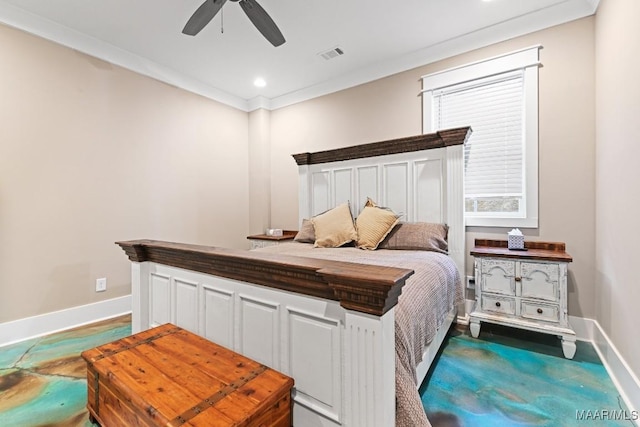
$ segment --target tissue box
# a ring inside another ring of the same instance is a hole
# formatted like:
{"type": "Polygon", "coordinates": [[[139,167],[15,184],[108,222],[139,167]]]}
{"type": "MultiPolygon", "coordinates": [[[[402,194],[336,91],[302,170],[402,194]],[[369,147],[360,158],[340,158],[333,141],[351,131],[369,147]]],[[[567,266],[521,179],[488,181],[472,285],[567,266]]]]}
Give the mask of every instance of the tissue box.
{"type": "Polygon", "coordinates": [[[524,236],[522,235],[515,235],[509,234],[508,237],[508,249],[524,249],[524,236]]]}
{"type": "Polygon", "coordinates": [[[283,230],[281,229],[267,229],[266,231],[266,235],[269,236],[275,237],[279,237],[283,236],[283,230]]]}

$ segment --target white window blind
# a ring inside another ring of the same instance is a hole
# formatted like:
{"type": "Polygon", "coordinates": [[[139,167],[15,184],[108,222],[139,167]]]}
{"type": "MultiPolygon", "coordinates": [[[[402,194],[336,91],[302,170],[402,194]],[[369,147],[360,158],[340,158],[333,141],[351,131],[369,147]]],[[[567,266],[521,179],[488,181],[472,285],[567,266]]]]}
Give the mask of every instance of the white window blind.
{"type": "Polygon", "coordinates": [[[488,212],[496,211],[519,212],[522,207],[524,171],[523,164],[523,70],[513,72],[439,89],[433,93],[434,117],[436,128],[444,129],[471,125],[473,132],[465,147],[465,186],[466,212],[488,212]],[[479,208],[478,202],[483,203],[479,208]]]}
{"type": "Polygon", "coordinates": [[[470,126],[473,131],[464,148],[465,194],[465,223],[470,226],[509,227],[538,227],[538,74],[540,45],[467,64],[423,76],[423,131],[427,133],[443,129],[470,126]]]}

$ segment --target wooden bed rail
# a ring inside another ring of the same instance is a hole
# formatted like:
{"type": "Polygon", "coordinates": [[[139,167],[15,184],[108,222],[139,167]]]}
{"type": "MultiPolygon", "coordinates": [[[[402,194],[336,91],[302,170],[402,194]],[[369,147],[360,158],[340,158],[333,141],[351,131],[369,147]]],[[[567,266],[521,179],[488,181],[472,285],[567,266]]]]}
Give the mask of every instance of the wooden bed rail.
{"type": "Polygon", "coordinates": [[[301,294],[338,301],[343,308],[377,316],[381,316],[396,305],[407,278],[414,274],[413,270],[289,256],[207,246],[149,240],[133,240],[116,242],[125,252],[131,261],[140,263],[148,261],[222,277],[248,282],[301,294]]]}

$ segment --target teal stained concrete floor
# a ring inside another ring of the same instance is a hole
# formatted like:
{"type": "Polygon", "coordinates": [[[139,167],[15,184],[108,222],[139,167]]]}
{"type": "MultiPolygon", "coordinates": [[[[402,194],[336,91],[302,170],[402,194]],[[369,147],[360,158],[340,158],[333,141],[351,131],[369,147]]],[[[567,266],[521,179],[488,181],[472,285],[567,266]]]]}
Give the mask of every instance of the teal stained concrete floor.
{"type": "Polygon", "coordinates": [[[91,426],[86,408],[87,391],[86,378],[86,364],[79,354],[83,351],[116,340],[131,334],[130,315],[39,338],[0,348],[0,427],[62,427],[91,426]]]}
{"type": "MultiPolygon", "coordinates": [[[[425,408],[434,427],[533,426],[632,426],[631,421],[593,419],[605,411],[617,411],[626,409],[592,346],[579,341],[575,359],[563,359],[559,340],[551,336],[525,332],[497,326],[483,325],[479,340],[470,337],[467,332],[452,330],[420,391],[425,408]],[[579,410],[586,416],[592,419],[578,420],[579,410]]],[[[126,316],[0,348],[0,427],[91,427],[86,409],[86,366],[80,355],[81,351],[131,335],[130,317],[126,316]]]]}
{"type": "Polygon", "coordinates": [[[552,336],[483,323],[479,339],[472,338],[467,331],[452,330],[442,349],[439,357],[420,389],[424,407],[434,427],[445,426],[554,426],[633,426],[634,414],[628,411],[593,347],[590,343],[577,342],[577,351],[573,360],[565,359],[562,354],[560,339],[552,336]]]}

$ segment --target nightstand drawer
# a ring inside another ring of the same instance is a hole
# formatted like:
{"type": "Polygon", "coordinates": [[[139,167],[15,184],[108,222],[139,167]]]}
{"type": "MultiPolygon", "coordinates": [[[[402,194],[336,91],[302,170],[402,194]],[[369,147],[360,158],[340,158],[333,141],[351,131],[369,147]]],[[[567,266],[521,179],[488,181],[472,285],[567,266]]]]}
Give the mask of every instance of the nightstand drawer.
{"type": "Polygon", "coordinates": [[[553,305],[539,304],[526,301],[522,301],[521,306],[521,316],[525,318],[540,320],[557,323],[559,322],[559,308],[557,305],[553,305]]]}
{"type": "Polygon", "coordinates": [[[275,246],[279,244],[279,242],[278,241],[258,240],[252,240],[250,241],[251,245],[251,250],[256,249],[263,248],[271,246],[275,246]]]}
{"type": "Polygon", "coordinates": [[[542,299],[550,301],[559,301],[559,290],[558,286],[559,276],[559,265],[556,263],[542,263],[522,262],[520,268],[520,272],[522,279],[522,288],[521,297],[530,298],[542,299]]]}
{"type": "Polygon", "coordinates": [[[481,269],[482,277],[481,282],[482,292],[488,292],[509,295],[515,295],[515,284],[516,262],[511,260],[491,259],[481,259],[481,269]]]}
{"type": "Polygon", "coordinates": [[[492,312],[511,315],[515,315],[515,298],[507,298],[498,296],[488,295],[482,295],[481,302],[481,308],[483,311],[492,312]]]}

